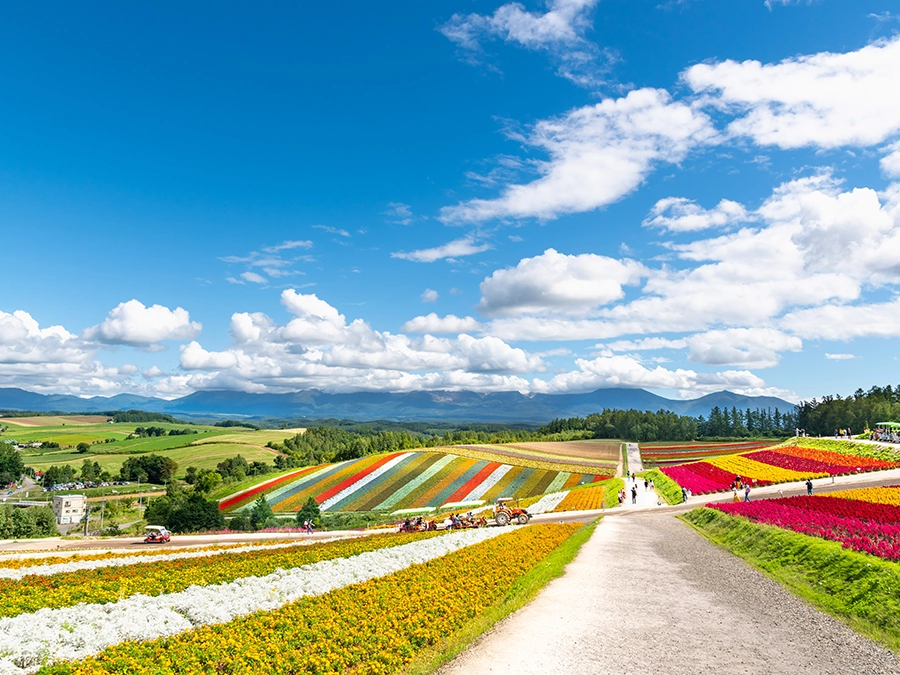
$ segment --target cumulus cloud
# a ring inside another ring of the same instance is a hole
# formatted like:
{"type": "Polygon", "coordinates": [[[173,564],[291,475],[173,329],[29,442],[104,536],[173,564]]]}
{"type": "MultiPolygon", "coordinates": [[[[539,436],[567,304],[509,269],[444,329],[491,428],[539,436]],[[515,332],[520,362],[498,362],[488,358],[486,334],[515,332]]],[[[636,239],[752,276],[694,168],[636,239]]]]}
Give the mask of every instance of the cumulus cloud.
{"type": "Polygon", "coordinates": [[[784,328],[804,338],[846,341],[861,337],[878,337],[885,338],[900,337],[900,299],[895,299],[889,302],[852,305],[844,305],[830,304],[818,307],[798,310],[785,315],[779,324],[784,328]]]}
{"type": "Polygon", "coordinates": [[[180,307],[173,310],[158,304],[147,307],[135,298],[116,306],[102,323],[86,329],[83,334],[83,339],[112,344],[122,344],[136,346],[146,346],[155,344],[165,340],[185,340],[195,338],[201,331],[201,324],[191,320],[188,311],[180,307]]]}
{"type": "Polygon", "coordinates": [[[547,249],[542,255],[521,260],[516,267],[496,271],[481,283],[481,300],[478,308],[487,315],[504,316],[548,312],[561,312],[573,314],[585,314],[597,307],[622,298],[624,294],[623,285],[636,284],[643,274],[643,266],[631,260],[619,260],[594,254],[568,255],[562,254],[553,249],[547,249]]]}
{"type": "Polygon", "coordinates": [[[610,99],[574,110],[563,117],[540,121],[525,138],[516,139],[547,153],[551,159],[538,164],[539,178],[529,183],[506,186],[501,195],[494,199],[474,199],[441,210],[441,219],[447,223],[478,222],[496,218],[527,218],[554,219],[564,214],[589,211],[616,201],[636,188],[657,163],[675,163],[681,160],[693,146],[712,139],[715,134],[708,116],[684,103],[673,101],[667,91],[647,88],[633,91],[623,98],[610,99]]]}
{"type": "Polygon", "coordinates": [[[673,232],[689,232],[709,229],[715,227],[719,228],[748,220],[748,214],[744,206],[734,201],[723,199],[712,209],[708,210],[701,207],[694,201],[683,198],[669,197],[657,201],[647,218],[643,222],[644,226],[660,228],[673,232]]]}
{"type": "Polygon", "coordinates": [[[890,177],[900,178],[900,141],[898,141],[886,147],[887,154],[880,159],[880,165],[883,172],[890,177]]]}
{"type": "Polygon", "coordinates": [[[802,349],[802,342],[798,337],[786,334],[776,329],[766,328],[732,328],[695,334],[686,338],[685,342],[689,348],[689,359],[703,364],[719,366],[725,365],[738,366],[749,368],[768,368],[778,365],[781,353],[786,351],[797,352],[802,349]]]}
{"type": "Polygon", "coordinates": [[[457,46],[463,59],[473,64],[482,63],[484,55],[483,42],[498,39],[531,50],[547,53],[557,65],[559,75],[581,86],[595,87],[603,82],[603,76],[611,63],[616,58],[613,52],[601,49],[584,37],[591,26],[589,14],[598,0],[549,0],[546,13],[529,12],[518,2],[504,4],[489,16],[474,14],[464,15],[456,14],[440,28],[441,32],[457,46]]]}
{"type": "Polygon", "coordinates": [[[786,59],[774,65],[752,60],[697,64],[685,71],[682,77],[694,91],[707,97],[707,102],[739,115],[728,127],[735,136],[749,136],[759,144],[790,148],[807,146],[833,148],[845,145],[868,146],[881,143],[900,131],[900,117],[894,92],[900,90],[900,35],[888,40],[881,40],[849,53],[822,53],[786,59]]]}
{"type": "Polygon", "coordinates": [[[453,259],[476,254],[492,249],[491,245],[484,243],[478,245],[472,237],[467,236],[437,247],[409,252],[392,252],[390,257],[419,262],[424,262],[428,263],[443,259],[453,259]]]}
{"type": "Polygon", "coordinates": [[[424,333],[435,334],[458,333],[468,333],[482,329],[482,324],[471,316],[459,317],[452,314],[442,317],[433,312],[423,316],[419,316],[404,323],[401,329],[404,333],[424,333]]]}
{"type": "Polygon", "coordinates": [[[725,389],[740,392],[759,389],[765,386],[764,381],[750,371],[726,371],[714,373],[701,373],[688,369],[678,369],[672,370],[659,366],[648,368],[633,357],[623,356],[599,357],[592,360],[580,359],[576,361],[577,370],[557,375],[545,383],[534,382],[536,390],[545,393],[574,392],[586,392],[601,388],[617,387],[677,390],[686,395],[725,389]]]}
{"type": "Polygon", "coordinates": [[[423,302],[430,303],[436,302],[439,297],[439,293],[435,290],[431,289],[426,289],[421,296],[423,302]]]}

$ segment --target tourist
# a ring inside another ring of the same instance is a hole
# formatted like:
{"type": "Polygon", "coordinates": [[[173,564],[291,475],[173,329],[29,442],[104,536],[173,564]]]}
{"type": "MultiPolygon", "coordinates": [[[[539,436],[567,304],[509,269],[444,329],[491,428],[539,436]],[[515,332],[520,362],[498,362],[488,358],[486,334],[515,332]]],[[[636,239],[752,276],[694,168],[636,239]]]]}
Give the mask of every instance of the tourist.
{"type": "Polygon", "coordinates": [[[747,484],[744,489],[744,501],[746,502],[750,502],[750,493],[751,489],[749,484],[747,484]]]}
{"type": "Polygon", "coordinates": [[[683,502],[686,502],[688,497],[687,496],[687,489],[684,487],[681,488],[683,502]]]}
{"type": "Polygon", "coordinates": [[[813,484],[810,478],[808,478],[806,482],[807,494],[808,495],[812,495],[813,493],[813,484]]]}
{"type": "Polygon", "coordinates": [[[647,491],[649,487],[649,483],[647,479],[645,478],[644,482],[644,486],[645,492],[647,491]]]}
{"type": "Polygon", "coordinates": [[[636,485],[633,485],[631,490],[632,498],[632,504],[636,504],[637,498],[637,494],[638,494],[636,485]]]}

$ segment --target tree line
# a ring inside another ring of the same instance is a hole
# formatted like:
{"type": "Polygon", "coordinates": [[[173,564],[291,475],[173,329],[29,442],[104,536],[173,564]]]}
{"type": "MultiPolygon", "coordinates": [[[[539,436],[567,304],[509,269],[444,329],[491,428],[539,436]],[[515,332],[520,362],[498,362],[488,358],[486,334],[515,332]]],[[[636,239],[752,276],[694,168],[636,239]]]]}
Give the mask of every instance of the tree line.
{"type": "Polygon", "coordinates": [[[900,422],[900,385],[893,387],[889,385],[882,387],[876,385],[865,391],[859,387],[851,396],[830,395],[801,402],[798,406],[798,419],[797,426],[804,429],[811,435],[832,435],[836,429],[849,428],[855,433],[861,433],[867,428],[874,428],[878,422],[900,422]]]}
{"type": "Polygon", "coordinates": [[[790,436],[794,434],[797,420],[795,413],[783,413],[776,409],[739,410],[735,407],[723,410],[717,406],[712,409],[708,418],[679,415],[670,411],[662,410],[656,412],[633,410],[605,409],[599,413],[593,413],[583,418],[579,417],[555,419],[537,431],[546,435],[559,434],[574,431],[583,431],[592,434],[592,438],[621,439],[640,442],[665,441],[681,441],[705,438],[790,436]]]}

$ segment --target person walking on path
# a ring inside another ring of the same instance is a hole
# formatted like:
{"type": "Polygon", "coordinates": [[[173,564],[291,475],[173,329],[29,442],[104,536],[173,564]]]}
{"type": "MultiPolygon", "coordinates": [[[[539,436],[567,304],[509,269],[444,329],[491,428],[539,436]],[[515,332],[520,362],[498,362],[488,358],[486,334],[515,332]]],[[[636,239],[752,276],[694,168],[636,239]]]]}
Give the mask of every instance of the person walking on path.
{"type": "Polygon", "coordinates": [[[636,485],[633,485],[631,490],[632,498],[632,504],[636,504],[637,502],[637,493],[638,493],[636,485]]]}
{"type": "Polygon", "coordinates": [[[746,484],[744,490],[744,501],[746,502],[750,502],[750,493],[751,489],[749,484],[746,484]]]}
{"type": "Polygon", "coordinates": [[[687,491],[686,489],[683,485],[681,489],[682,497],[682,501],[685,502],[687,501],[687,491]]]}
{"type": "Polygon", "coordinates": [[[813,485],[812,480],[808,478],[806,482],[807,494],[811,496],[813,493],[813,485]]]}

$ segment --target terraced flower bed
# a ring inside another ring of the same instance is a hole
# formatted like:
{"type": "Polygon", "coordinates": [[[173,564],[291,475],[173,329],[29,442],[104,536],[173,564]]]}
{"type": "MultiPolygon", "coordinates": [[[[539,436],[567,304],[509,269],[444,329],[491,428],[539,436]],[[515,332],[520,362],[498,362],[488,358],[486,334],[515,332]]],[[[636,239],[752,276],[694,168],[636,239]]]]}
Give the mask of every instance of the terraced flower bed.
{"type": "Polygon", "coordinates": [[[889,560],[900,561],[900,485],[842,491],[823,496],[804,496],[758,501],[708,505],[708,507],[758,523],[766,524],[821,538],[839,542],[845,548],[877,556],[889,560]]]}
{"type": "Polygon", "coordinates": [[[900,463],[850,453],[855,451],[868,452],[868,448],[855,444],[849,444],[836,451],[787,445],[679,465],[661,467],[660,471],[683,487],[690,489],[694,494],[706,494],[728,490],[738,475],[744,481],[756,486],[830,476],[851,474],[900,467],[900,463]]]}
{"type": "Polygon", "coordinates": [[[750,441],[746,442],[720,443],[651,444],[640,444],[642,461],[646,467],[659,467],[739,453],[765,448],[773,445],[773,441],[750,441]]]}

